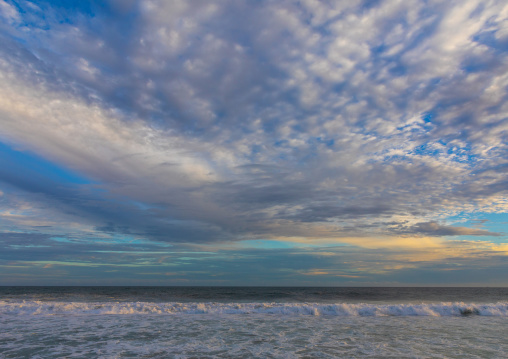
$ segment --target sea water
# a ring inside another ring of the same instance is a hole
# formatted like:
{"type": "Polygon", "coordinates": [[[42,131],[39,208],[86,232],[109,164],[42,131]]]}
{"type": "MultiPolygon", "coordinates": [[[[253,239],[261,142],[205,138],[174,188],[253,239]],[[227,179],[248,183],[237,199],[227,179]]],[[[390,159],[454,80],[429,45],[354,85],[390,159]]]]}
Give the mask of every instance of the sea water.
{"type": "Polygon", "coordinates": [[[508,288],[290,288],[230,287],[0,287],[0,358],[485,358],[508,358],[508,288]]]}

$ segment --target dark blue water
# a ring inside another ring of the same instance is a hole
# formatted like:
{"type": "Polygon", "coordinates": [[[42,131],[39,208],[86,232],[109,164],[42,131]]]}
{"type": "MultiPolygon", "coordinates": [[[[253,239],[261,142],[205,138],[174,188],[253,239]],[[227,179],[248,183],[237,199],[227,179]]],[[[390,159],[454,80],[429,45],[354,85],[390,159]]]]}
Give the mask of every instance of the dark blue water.
{"type": "Polygon", "coordinates": [[[460,288],[426,287],[422,288],[408,287],[301,287],[118,287],[0,287],[0,299],[7,300],[71,301],[76,302],[131,302],[135,301],[150,302],[269,302],[296,303],[308,302],[319,303],[354,303],[365,302],[369,303],[394,302],[400,303],[411,302],[470,302],[491,303],[508,301],[508,288],[460,288]]]}

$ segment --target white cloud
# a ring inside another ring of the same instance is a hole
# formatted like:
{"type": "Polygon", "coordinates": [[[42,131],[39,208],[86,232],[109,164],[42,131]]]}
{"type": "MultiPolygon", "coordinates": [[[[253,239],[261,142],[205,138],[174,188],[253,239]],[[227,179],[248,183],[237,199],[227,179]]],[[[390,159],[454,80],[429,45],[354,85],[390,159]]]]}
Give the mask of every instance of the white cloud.
{"type": "Polygon", "coordinates": [[[3,18],[9,23],[12,24],[16,24],[20,22],[21,18],[18,12],[14,6],[10,4],[3,0],[1,0],[0,3],[0,13],[3,18]]]}

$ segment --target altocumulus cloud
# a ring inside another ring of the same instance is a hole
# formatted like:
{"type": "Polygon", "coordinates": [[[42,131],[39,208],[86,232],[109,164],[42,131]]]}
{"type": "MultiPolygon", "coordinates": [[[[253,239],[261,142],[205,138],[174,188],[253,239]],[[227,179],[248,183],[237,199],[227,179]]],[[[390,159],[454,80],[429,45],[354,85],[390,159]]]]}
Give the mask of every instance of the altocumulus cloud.
{"type": "MultiPolygon", "coordinates": [[[[505,232],[461,224],[482,215],[507,212],[508,74],[508,6],[502,1],[241,1],[133,1],[81,2],[76,6],[66,2],[0,0],[0,139],[5,156],[0,160],[0,221],[6,239],[4,246],[12,249],[19,237],[29,260],[39,259],[36,243],[55,249],[61,262],[110,263],[105,254],[116,244],[119,252],[156,252],[171,245],[179,250],[210,251],[226,262],[241,257],[237,243],[246,240],[269,240],[301,247],[295,254],[288,249],[256,249],[279,258],[306,258],[315,263],[305,246],[329,246],[334,249],[322,265],[285,268],[292,273],[358,278],[359,267],[347,273],[341,250],[354,248],[355,263],[367,263],[373,247],[385,250],[386,258],[394,258],[393,248],[420,248],[426,245],[448,254],[423,261],[443,260],[456,247],[457,258],[470,258],[473,253],[505,256],[505,232]],[[444,243],[446,236],[466,236],[465,242],[444,243]],[[87,247],[96,257],[78,257],[87,247]],[[221,248],[226,243],[236,251],[221,248]]],[[[408,251],[405,260],[382,268],[397,270],[419,267],[408,251]]],[[[252,252],[258,264],[263,256],[252,252]]],[[[203,265],[202,274],[212,269],[203,265]]]]}

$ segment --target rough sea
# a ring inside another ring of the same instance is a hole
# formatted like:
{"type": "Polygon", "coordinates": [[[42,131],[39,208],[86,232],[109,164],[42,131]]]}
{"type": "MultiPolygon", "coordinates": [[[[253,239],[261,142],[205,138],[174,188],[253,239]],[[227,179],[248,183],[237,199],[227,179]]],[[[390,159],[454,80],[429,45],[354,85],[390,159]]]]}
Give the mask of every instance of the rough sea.
{"type": "Polygon", "coordinates": [[[0,358],[287,358],[508,358],[508,288],[325,288],[253,287],[0,287],[0,358]]]}

